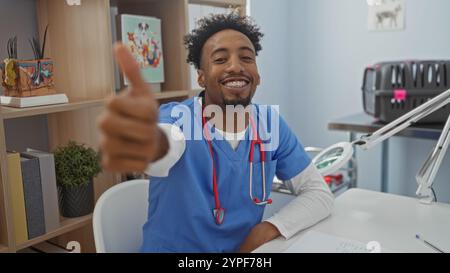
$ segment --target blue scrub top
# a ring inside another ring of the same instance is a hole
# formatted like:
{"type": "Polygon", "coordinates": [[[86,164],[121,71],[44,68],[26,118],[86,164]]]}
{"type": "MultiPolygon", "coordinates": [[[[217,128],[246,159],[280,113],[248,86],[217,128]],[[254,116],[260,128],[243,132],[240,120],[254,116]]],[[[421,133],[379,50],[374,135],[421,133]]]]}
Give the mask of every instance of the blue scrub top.
{"type": "MultiPolygon", "coordinates": [[[[237,251],[253,227],[261,222],[264,211],[264,206],[258,206],[254,204],[249,195],[249,178],[250,166],[249,161],[250,141],[248,128],[245,140],[240,141],[238,148],[234,150],[226,140],[212,140],[216,168],[219,197],[221,206],[225,209],[224,221],[222,225],[217,225],[213,216],[213,210],[215,206],[212,178],[212,160],[206,140],[186,140],[186,149],[179,161],[170,169],[169,176],[164,178],[150,177],[148,219],[143,228],[143,244],[141,248],[141,252],[227,252],[233,252],[237,251]]],[[[288,180],[299,174],[312,162],[304,149],[284,120],[280,116],[279,123],[279,147],[274,151],[266,153],[266,195],[270,194],[273,180],[275,175],[282,180],[288,180]]],[[[192,127],[201,126],[201,108],[198,98],[192,98],[180,103],[171,103],[160,106],[160,123],[176,124],[178,119],[171,117],[172,108],[181,106],[190,109],[192,113],[200,111],[200,114],[192,114],[190,118],[192,127]]],[[[255,151],[253,169],[253,196],[262,199],[262,179],[259,146],[255,146],[255,151]]],[[[270,120],[270,113],[262,119],[270,120]]]]}

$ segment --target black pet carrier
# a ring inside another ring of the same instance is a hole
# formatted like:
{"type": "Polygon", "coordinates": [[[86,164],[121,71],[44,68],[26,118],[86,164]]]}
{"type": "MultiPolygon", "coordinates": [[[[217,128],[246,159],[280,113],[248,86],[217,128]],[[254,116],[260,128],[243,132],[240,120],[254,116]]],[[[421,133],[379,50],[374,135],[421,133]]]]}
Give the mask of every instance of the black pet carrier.
{"type": "MultiPolygon", "coordinates": [[[[375,117],[381,121],[387,123],[394,120],[410,111],[450,88],[450,61],[415,61],[384,62],[376,64],[365,69],[362,89],[363,95],[363,102],[365,112],[375,117]]],[[[450,105],[448,105],[419,121],[419,123],[440,123],[445,122],[450,113],[450,105]]]]}

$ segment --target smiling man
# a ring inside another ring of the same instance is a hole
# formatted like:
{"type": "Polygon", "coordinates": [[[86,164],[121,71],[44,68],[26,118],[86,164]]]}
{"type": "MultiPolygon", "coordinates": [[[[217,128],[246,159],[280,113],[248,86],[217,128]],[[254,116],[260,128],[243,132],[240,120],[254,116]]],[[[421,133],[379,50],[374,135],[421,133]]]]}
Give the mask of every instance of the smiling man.
{"type": "MultiPolygon", "coordinates": [[[[232,29],[225,29],[213,35],[203,43],[203,48],[198,52],[201,43],[193,40],[202,38],[192,36],[188,39],[190,50],[195,51],[190,57],[192,62],[198,70],[198,82],[200,86],[206,89],[206,105],[212,104],[221,106],[232,105],[236,106],[241,105],[245,106],[249,105],[258,85],[260,81],[256,63],[256,51],[255,47],[247,36],[240,32],[232,29]]],[[[257,33],[254,34],[253,40],[257,37],[257,33]]]]}
{"type": "Polygon", "coordinates": [[[287,238],[327,217],[331,211],[334,198],[328,187],[299,142],[284,120],[272,111],[262,115],[264,107],[251,102],[260,81],[256,58],[261,49],[260,40],[264,36],[250,19],[233,14],[223,15],[212,15],[199,21],[198,26],[185,40],[188,51],[188,62],[197,68],[199,85],[205,89],[200,96],[182,102],[161,105],[158,112],[157,104],[147,84],[140,78],[139,67],[124,46],[116,46],[115,51],[118,62],[131,84],[130,89],[111,99],[99,123],[103,136],[101,144],[104,168],[119,172],[145,171],[150,177],[148,220],[143,228],[142,252],[249,252],[280,235],[287,238]],[[283,181],[289,181],[297,197],[272,217],[262,222],[265,207],[271,205],[270,192],[275,175],[283,181]],[[263,135],[269,134],[269,127],[271,132],[278,131],[277,144],[267,144],[273,137],[263,139],[263,135]],[[192,137],[189,129],[201,128],[200,138],[192,137]],[[212,115],[208,110],[209,106],[216,109],[212,115]],[[182,118],[174,113],[184,114],[182,118]]]}

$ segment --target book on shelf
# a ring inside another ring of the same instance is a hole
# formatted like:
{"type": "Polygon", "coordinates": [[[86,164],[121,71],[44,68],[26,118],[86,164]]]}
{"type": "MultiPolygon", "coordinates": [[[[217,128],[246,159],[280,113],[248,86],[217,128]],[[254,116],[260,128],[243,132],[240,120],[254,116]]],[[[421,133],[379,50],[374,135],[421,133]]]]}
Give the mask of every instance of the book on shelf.
{"type": "Polygon", "coordinates": [[[19,108],[23,108],[40,106],[69,103],[68,97],[64,94],[60,93],[61,94],[46,95],[42,96],[20,97],[0,96],[0,105],[4,106],[19,108]]]}
{"type": "Polygon", "coordinates": [[[28,240],[45,234],[45,222],[44,213],[43,198],[39,163],[39,159],[21,153],[20,161],[21,159],[21,169],[23,184],[25,204],[27,222],[28,240]]]}
{"type": "MultiPolygon", "coordinates": [[[[164,74],[164,65],[163,50],[161,28],[161,20],[158,18],[146,16],[142,16],[127,14],[119,14],[117,17],[117,28],[118,36],[134,57],[139,65],[141,69],[142,78],[151,86],[153,92],[161,92],[161,83],[163,83],[165,79],[164,74]]],[[[122,88],[128,85],[128,80],[121,75],[122,80],[121,85],[122,88]]]]}
{"type": "Polygon", "coordinates": [[[58,194],[56,181],[55,166],[54,158],[53,154],[41,151],[31,149],[27,149],[27,151],[21,154],[27,156],[31,158],[37,158],[39,162],[40,177],[42,189],[43,205],[44,210],[45,228],[46,233],[47,233],[60,227],[60,217],[58,201],[58,194]]]}
{"type": "Polygon", "coordinates": [[[12,213],[14,228],[15,238],[16,244],[20,244],[26,242],[28,239],[28,234],[26,214],[24,194],[24,189],[22,180],[22,176],[20,154],[15,152],[7,152],[8,178],[10,189],[10,195],[12,204],[12,213]]]}

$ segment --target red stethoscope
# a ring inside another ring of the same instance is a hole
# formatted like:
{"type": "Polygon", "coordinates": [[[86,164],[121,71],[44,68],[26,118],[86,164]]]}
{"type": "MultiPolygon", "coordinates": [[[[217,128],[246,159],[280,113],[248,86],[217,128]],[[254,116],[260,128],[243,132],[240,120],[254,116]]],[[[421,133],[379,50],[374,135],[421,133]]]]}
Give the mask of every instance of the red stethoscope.
{"type": "MultiPolygon", "coordinates": [[[[250,121],[254,138],[251,142],[250,150],[249,155],[250,171],[249,180],[249,194],[250,198],[256,205],[261,206],[268,204],[272,204],[272,199],[266,199],[266,188],[265,165],[265,153],[263,149],[263,144],[262,140],[258,136],[255,123],[250,116],[250,121]],[[252,189],[253,163],[255,145],[258,145],[260,150],[260,156],[262,168],[262,182],[263,196],[261,201],[259,198],[253,196],[252,189]]],[[[212,161],[213,181],[213,188],[215,203],[215,207],[213,210],[213,215],[217,224],[220,225],[223,223],[224,219],[225,209],[220,206],[219,196],[217,182],[216,169],[214,161],[214,157],[211,139],[207,125],[206,117],[202,114],[202,124],[208,145],[212,161]]]]}

